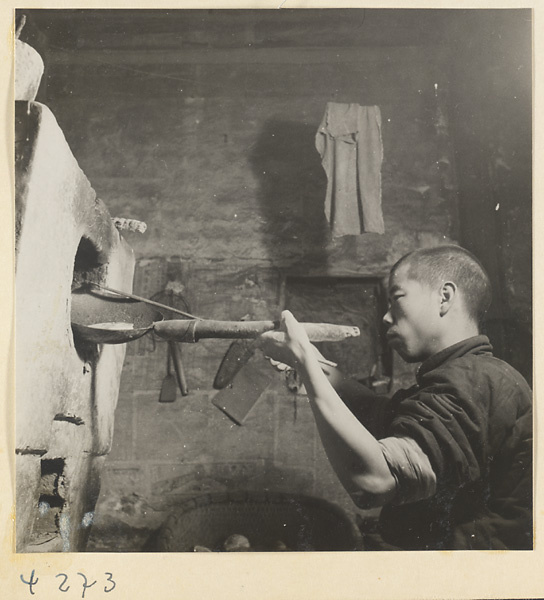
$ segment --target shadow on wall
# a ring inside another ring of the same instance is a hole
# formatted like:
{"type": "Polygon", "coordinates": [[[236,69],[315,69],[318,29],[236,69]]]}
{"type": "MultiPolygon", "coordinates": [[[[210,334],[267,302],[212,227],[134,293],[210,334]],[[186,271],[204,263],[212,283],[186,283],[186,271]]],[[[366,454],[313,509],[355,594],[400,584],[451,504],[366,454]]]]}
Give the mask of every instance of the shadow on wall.
{"type": "Polygon", "coordinates": [[[261,229],[270,260],[277,262],[297,262],[304,258],[317,265],[326,263],[326,247],[330,236],[329,229],[324,213],[324,203],[327,181],[315,143],[315,135],[318,127],[301,122],[274,120],[267,121],[249,156],[250,163],[256,177],[260,182],[259,199],[263,225],[261,229]]]}

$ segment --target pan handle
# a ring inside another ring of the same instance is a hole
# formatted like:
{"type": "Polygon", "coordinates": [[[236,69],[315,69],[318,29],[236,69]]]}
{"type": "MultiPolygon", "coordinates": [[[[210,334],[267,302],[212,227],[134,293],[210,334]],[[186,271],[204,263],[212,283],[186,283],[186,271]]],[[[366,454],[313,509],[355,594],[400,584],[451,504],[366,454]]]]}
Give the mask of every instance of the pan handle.
{"type": "MultiPolygon", "coordinates": [[[[279,321],[227,321],[205,320],[169,320],[154,324],[155,332],[165,339],[192,343],[205,338],[240,339],[253,339],[267,331],[279,330],[279,321]]],[[[348,338],[360,336],[360,332],[357,327],[324,323],[302,323],[311,342],[338,342],[348,338]]]]}

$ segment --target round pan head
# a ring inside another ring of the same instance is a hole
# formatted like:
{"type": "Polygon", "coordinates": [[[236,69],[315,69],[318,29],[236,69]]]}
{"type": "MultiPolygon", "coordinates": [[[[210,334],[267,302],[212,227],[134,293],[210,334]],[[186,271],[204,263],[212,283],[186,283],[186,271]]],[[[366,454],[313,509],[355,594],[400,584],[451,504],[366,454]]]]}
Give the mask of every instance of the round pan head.
{"type": "Polygon", "coordinates": [[[142,336],[152,329],[155,322],[164,320],[163,315],[153,307],[142,302],[110,295],[106,295],[87,288],[82,288],[72,293],[71,304],[71,324],[75,336],[90,342],[101,344],[119,344],[128,342],[142,336]]]}

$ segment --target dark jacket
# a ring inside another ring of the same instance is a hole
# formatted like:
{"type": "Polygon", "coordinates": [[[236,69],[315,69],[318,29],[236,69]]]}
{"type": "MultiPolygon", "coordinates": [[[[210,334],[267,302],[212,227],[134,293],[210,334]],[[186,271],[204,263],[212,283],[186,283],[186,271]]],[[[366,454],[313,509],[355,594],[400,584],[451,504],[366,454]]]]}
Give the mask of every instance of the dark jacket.
{"type": "Polygon", "coordinates": [[[533,549],[532,494],[532,392],[523,377],[508,364],[494,357],[487,336],[477,336],[451,346],[426,360],[418,370],[416,386],[396,393],[389,404],[382,436],[412,437],[429,458],[437,479],[436,493],[429,499],[404,505],[383,507],[380,517],[381,535],[386,542],[402,549],[533,549]]]}

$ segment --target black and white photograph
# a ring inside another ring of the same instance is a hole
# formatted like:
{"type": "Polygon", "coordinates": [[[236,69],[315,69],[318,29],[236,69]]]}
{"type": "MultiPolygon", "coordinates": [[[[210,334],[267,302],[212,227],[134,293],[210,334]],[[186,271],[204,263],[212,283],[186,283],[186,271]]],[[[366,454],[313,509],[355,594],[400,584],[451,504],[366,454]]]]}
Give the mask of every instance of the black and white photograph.
{"type": "MultiPolygon", "coordinates": [[[[478,551],[498,551],[519,558],[536,550],[533,282],[534,13],[531,7],[288,7],[279,8],[17,7],[13,12],[14,331],[13,336],[13,553],[22,555],[71,555],[178,555],[213,553],[218,561],[234,552],[240,561],[322,555],[423,557],[431,551],[478,557],[478,551]]],[[[62,570],[47,576],[27,567],[16,587],[22,596],[76,588],[85,597],[122,596],[112,567],[91,573],[62,570]]]]}

